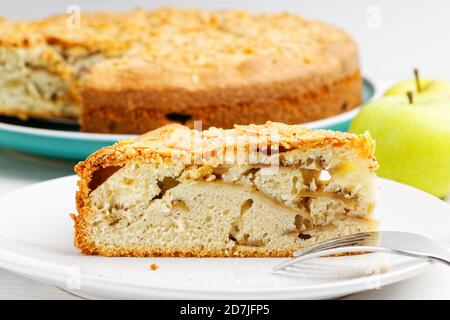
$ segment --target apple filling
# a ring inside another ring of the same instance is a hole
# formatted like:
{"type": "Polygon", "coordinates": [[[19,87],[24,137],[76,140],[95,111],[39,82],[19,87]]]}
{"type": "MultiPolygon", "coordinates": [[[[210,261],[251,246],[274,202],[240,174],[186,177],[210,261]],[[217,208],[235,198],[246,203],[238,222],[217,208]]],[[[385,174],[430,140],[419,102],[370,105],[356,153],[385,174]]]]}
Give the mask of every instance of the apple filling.
{"type": "Polygon", "coordinates": [[[351,178],[353,170],[341,162],[328,164],[319,158],[294,162],[286,156],[279,167],[260,165],[196,165],[143,163],[131,162],[122,167],[103,168],[94,172],[90,186],[90,200],[93,213],[89,218],[92,235],[100,245],[136,247],[172,248],[176,250],[193,248],[210,252],[263,251],[297,248],[318,241],[344,227],[368,230],[370,226],[369,219],[373,206],[372,200],[362,196],[358,191],[363,179],[371,179],[371,175],[359,174],[351,178]],[[359,179],[358,185],[352,184],[359,179]]]}
{"type": "Polygon", "coordinates": [[[79,94],[78,90],[79,82],[89,69],[93,65],[104,58],[100,52],[91,52],[87,49],[77,48],[64,49],[55,45],[41,45],[30,48],[0,47],[0,109],[1,113],[22,117],[29,115],[44,117],[78,118],[79,112],[79,94]]]}

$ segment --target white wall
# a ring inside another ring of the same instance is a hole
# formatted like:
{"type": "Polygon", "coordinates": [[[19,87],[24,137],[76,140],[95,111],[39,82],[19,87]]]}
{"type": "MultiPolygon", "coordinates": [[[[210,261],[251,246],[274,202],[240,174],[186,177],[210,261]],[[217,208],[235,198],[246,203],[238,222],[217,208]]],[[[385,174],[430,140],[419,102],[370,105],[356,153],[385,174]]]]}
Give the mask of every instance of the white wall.
{"type": "Polygon", "coordinates": [[[412,67],[419,67],[423,76],[433,76],[450,79],[450,0],[444,0],[339,0],[268,1],[264,0],[214,1],[184,1],[92,0],[42,0],[38,1],[16,0],[0,0],[0,16],[19,18],[37,18],[56,13],[64,12],[69,4],[79,5],[82,11],[97,10],[122,10],[136,7],[153,8],[163,6],[177,6],[207,8],[239,8],[252,11],[289,11],[299,13],[305,17],[320,19],[342,27],[352,34],[359,44],[364,73],[375,80],[410,77],[412,67]],[[373,27],[377,25],[377,12],[379,12],[379,29],[373,27]]]}

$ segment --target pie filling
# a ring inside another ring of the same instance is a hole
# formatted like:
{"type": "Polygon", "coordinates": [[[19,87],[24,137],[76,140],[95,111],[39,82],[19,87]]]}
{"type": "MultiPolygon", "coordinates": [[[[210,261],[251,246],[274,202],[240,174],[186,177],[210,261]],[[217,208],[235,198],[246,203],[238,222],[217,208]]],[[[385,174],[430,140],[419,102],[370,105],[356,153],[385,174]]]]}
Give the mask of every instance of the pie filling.
{"type": "Polygon", "coordinates": [[[89,220],[93,237],[99,245],[115,246],[166,248],[230,251],[237,250],[277,250],[281,248],[293,249],[308,241],[314,242],[322,231],[340,227],[344,222],[368,226],[373,205],[372,199],[367,200],[357,192],[358,186],[342,184],[342,173],[336,165],[328,171],[315,162],[309,165],[294,164],[275,167],[256,165],[221,165],[217,166],[199,165],[165,164],[157,167],[152,163],[131,162],[122,167],[111,167],[98,170],[94,173],[90,186],[91,213],[89,220]]]}
{"type": "Polygon", "coordinates": [[[0,110],[8,111],[19,116],[33,115],[33,110],[36,110],[36,117],[38,113],[69,118],[77,118],[79,114],[79,109],[77,101],[79,101],[79,82],[92,65],[104,59],[103,55],[80,47],[68,48],[62,48],[56,45],[41,45],[29,48],[0,47],[0,110]]]}

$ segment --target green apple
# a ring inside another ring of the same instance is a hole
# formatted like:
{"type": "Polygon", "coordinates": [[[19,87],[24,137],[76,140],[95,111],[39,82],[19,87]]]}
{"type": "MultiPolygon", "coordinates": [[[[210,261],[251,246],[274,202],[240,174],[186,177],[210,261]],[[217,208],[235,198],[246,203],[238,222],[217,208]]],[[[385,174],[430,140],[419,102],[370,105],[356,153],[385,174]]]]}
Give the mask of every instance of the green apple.
{"type": "Polygon", "coordinates": [[[450,192],[450,82],[425,81],[419,94],[414,93],[413,103],[410,104],[405,92],[411,89],[415,89],[415,81],[407,82],[403,81],[389,90],[386,96],[365,105],[353,121],[349,130],[355,133],[364,133],[367,129],[376,141],[376,156],[380,166],[378,174],[383,177],[408,184],[428,192],[439,197],[446,197],[450,192]]]}

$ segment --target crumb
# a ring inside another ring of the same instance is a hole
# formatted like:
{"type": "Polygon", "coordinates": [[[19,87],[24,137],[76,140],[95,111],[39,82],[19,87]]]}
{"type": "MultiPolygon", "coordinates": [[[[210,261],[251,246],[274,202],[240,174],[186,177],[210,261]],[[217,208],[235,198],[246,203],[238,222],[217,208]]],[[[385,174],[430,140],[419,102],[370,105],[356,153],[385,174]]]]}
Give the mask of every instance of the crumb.
{"type": "Polygon", "coordinates": [[[156,270],[160,267],[159,266],[155,264],[151,264],[150,267],[151,270],[156,270]]]}

